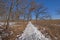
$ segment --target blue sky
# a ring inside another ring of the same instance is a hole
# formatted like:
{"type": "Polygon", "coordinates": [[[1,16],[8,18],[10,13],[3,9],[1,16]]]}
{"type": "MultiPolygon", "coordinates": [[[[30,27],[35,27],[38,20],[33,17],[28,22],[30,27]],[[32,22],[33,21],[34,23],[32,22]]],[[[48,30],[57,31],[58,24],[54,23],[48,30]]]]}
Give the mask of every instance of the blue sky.
{"type": "Polygon", "coordinates": [[[42,4],[46,7],[48,8],[48,12],[52,17],[52,19],[60,19],[60,15],[57,14],[57,11],[60,7],[60,0],[36,0],[37,3],[41,3],[42,4]]]}
{"type": "Polygon", "coordinates": [[[50,15],[51,15],[53,19],[60,19],[60,15],[57,15],[57,11],[55,10],[58,10],[60,7],[60,0],[36,0],[36,2],[41,3],[46,7],[48,8],[48,11],[50,15]]]}

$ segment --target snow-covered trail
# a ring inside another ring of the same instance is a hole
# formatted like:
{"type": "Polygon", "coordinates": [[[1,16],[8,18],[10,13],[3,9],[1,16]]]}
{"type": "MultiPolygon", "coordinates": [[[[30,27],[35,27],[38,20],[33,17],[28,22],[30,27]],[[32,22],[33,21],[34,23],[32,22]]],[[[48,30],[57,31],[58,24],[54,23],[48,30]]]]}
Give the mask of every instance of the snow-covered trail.
{"type": "Polygon", "coordinates": [[[41,32],[42,31],[39,31],[30,21],[27,25],[27,26],[20,37],[19,37],[15,40],[52,40],[50,38],[46,38],[41,32]]]}

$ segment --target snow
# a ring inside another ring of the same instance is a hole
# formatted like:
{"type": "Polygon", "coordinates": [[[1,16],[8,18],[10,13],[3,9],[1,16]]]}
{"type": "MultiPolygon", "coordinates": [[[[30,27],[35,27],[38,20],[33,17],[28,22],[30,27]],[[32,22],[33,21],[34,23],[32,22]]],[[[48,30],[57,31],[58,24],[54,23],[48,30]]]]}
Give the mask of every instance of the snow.
{"type": "Polygon", "coordinates": [[[56,40],[59,38],[55,37],[56,40]]]}
{"type": "Polygon", "coordinates": [[[50,24],[54,26],[55,25],[56,26],[60,26],[60,24],[50,24]]]}
{"type": "Polygon", "coordinates": [[[29,22],[27,26],[23,32],[21,36],[17,37],[19,38],[15,40],[52,40],[50,38],[46,38],[34,25],[30,22],[29,22]]]}
{"type": "MultiPolygon", "coordinates": [[[[9,22],[9,24],[10,26],[15,24],[17,22],[9,22]]],[[[0,22],[0,26],[1,26],[5,24],[5,25],[8,24],[4,22],[0,22]]]]}

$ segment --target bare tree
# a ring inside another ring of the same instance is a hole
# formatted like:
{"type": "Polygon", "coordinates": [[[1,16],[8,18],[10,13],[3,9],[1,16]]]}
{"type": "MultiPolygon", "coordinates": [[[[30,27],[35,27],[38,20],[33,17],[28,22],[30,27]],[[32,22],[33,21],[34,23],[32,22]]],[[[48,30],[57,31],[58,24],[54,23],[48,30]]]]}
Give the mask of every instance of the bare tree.
{"type": "MultiPolygon", "coordinates": [[[[30,2],[27,0],[16,0],[15,4],[14,1],[12,1],[10,7],[8,7],[9,13],[8,11],[8,15],[7,18],[8,16],[7,20],[10,20],[10,16],[12,20],[15,16],[15,20],[19,20],[19,19],[22,14],[23,19],[26,20],[27,18],[27,22],[28,21],[32,20],[33,15],[32,17],[32,12],[36,13],[34,14],[36,17],[36,23],[40,15],[41,14],[46,14],[46,12],[47,8],[46,8],[42,5],[37,3],[33,0],[30,1],[30,2]],[[16,7],[15,10],[17,11],[12,12],[14,11],[12,11],[14,7],[16,7]]],[[[7,23],[9,26],[8,22],[7,23]]]]}
{"type": "Polygon", "coordinates": [[[6,28],[7,30],[9,26],[10,14],[12,12],[13,6],[13,1],[11,1],[11,6],[10,4],[9,11],[7,17],[7,23],[6,28]]]}
{"type": "Polygon", "coordinates": [[[57,8],[57,13],[59,16],[60,12],[60,8],[58,10],[57,8]]]}
{"type": "Polygon", "coordinates": [[[6,11],[5,9],[6,5],[5,7],[6,3],[4,2],[2,1],[4,0],[0,0],[0,15],[1,19],[4,19],[5,17],[6,11]]]}

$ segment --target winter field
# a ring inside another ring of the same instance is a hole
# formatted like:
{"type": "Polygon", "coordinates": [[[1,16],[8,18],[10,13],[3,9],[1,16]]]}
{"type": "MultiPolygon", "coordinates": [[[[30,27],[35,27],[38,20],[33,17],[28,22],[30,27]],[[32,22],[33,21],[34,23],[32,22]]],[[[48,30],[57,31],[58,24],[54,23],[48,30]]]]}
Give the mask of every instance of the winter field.
{"type": "MultiPolygon", "coordinates": [[[[33,21],[31,21],[32,24],[36,27],[37,27],[38,30],[43,34],[49,33],[48,34],[51,38],[53,40],[60,40],[60,20],[53,20],[45,21],[43,20],[37,21],[37,25],[34,19],[33,21]]],[[[15,40],[15,39],[20,37],[27,26],[28,23],[26,22],[10,22],[9,25],[10,23],[9,27],[9,31],[10,29],[12,31],[12,35],[8,36],[8,40],[15,40]],[[17,36],[18,36],[18,37],[17,38],[17,36]]],[[[0,28],[4,28],[2,27],[1,27],[4,23],[4,22],[0,22],[0,28]]],[[[7,23],[5,23],[5,24],[6,24],[7,23]]],[[[5,37],[5,39],[6,39],[6,38],[5,37]]]]}

